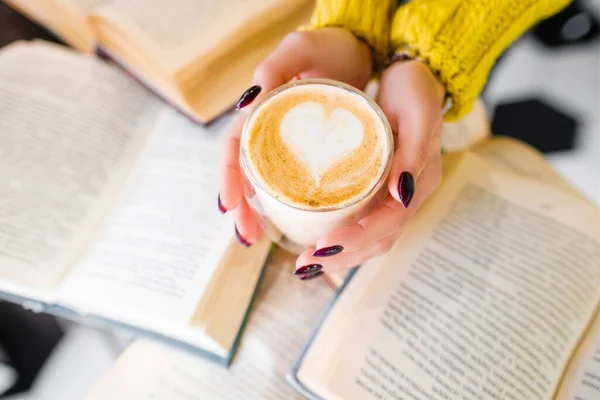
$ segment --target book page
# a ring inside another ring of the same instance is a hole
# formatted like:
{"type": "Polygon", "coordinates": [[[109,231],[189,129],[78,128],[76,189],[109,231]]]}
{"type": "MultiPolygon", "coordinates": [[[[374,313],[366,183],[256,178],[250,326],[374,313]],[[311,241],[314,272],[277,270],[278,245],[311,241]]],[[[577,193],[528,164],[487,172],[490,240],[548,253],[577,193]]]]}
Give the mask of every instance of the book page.
{"type": "Polygon", "coordinates": [[[61,0],[63,1],[72,3],[78,7],[85,12],[88,13],[98,8],[110,4],[120,0],[61,0]]]}
{"type": "Polygon", "coordinates": [[[309,349],[298,373],[301,382],[324,398],[390,399],[551,399],[570,357],[596,309],[600,296],[600,212],[587,203],[558,190],[505,174],[476,156],[467,154],[453,173],[427,203],[391,252],[362,266],[343,293],[309,349]]]}
{"type": "Polygon", "coordinates": [[[565,374],[557,399],[560,400],[594,400],[600,398],[600,313],[590,328],[589,332],[582,345],[578,348],[577,353],[569,369],[565,374]]]}
{"type": "Polygon", "coordinates": [[[231,115],[208,127],[202,127],[191,122],[173,110],[165,109],[159,118],[156,128],[145,146],[117,205],[111,213],[99,235],[60,289],[60,302],[81,311],[121,320],[147,329],[173,333],[182,326],[187,326],[197,305],[233,234],[233,223],[228,215],[222,216],[217,209],[218,182],[217,169],[221,136],[233,120],[231,115]]]}
{"type": "Polygon", "coordinates": [[[118,192],[129,168],[154,122],[154,115],[159,105],[147,91],[119,71],[93,58],[82,56],[61,46],[41,42],[27,43],[22,42],[5,47],[0,53],[0,177],[0,289],[29,296],[28,289],[47,292],[54,288],[72,264],[73,259],[82,248],[118,192]]]}
{"type": "Polygon", "coordinates": [[[114,399],[119,400],[164,399],[174,400],[235,399],[256,399],[273,400],[301,398],[285,380],[286,375],[331,295],[331,291],[323,281],[315,280],[306,283],[293,276],[294,257],[280,249],[275,249],[262,281],[237,355],[229,369],[220,368],[211,363],[187,353],[165,348],[155,343],[138,341],[125,351],[114,367],[89,395],[86,400],[114,399]]]}
{"type": "Polygon", "coordinates": [[[170,70],[183,65],[201,55],[215,57],[227,41],[240,42],[259,32],[267,26],[282,18],[309,0],[222,0],[218,1],[202,0],[178,0],[176,4],[169,0],[114,0],[109,5],[99,8],[95,15],[113,24],[135,39],[136,44],[152,54],[170,70]]]}
{"type": "Polygon", "coordinates": [[[511,138],[505,137],[496,137],[472,149],[474,152],[499,167],[516,174],[533,179],[537,181],[560,189],[565,192],[584,199],[586,198],[552,167],[544,155],[528,145],[511,138]]]}

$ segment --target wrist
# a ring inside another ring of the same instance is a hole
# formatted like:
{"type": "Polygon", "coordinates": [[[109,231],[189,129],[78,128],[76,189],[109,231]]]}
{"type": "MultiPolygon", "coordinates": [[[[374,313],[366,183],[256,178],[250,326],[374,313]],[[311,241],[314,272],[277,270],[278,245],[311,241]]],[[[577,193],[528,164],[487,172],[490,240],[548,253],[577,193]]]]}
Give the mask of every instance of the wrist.
{"type": "Polygon", "coordinates": [[[347,1],[317,0],[315,10],[309,25],[299,28],[303,30],[314,30],[328,27],[344,29],[350,32],[357,38],[366,43],[370,50],[370,59],[371,69],[376,72],[381,70],[389,53],[390,25],[392,15],[397,6],[395,0],[362,0],[358,2],[347,1]]]}
{"type": "Polygon", "coordinates": [[[327,58],[332,55],[333,47],[337,50],[334,56],[337,64],[343,64],[345,69],[352,69],[353,75],[359,77],[358,81],[365,83],[372,77],[375,63],[373,49],[369,43],[347,28],[339,27],[323,27],[307,33],[316,35],[314,39],[315,43],[320,43],[325,40],[333,45],[328,47],[327,58]]]}
{"type": "Polygon", "coordinates": [[[376,55],[376,51],[368,42],[368,41],[351,31],[347,31],[356,39],[359,58],[362,62],[361,64],[365,66],[366,70],[368,70],[368,75],[371,76],[374,70],[377,63],[376,55]]]}
{"type": "Polygon", "coordinates": [[[433,96],[436,100],[445,115],[447,111],[452,108],[452,99],[439,75],[424,62],[419,58],[408,52],[400,51],[391,56],[385,65],[385,69],[393,68],[397,66],[422,68],[425,74],[429,75],[432,89],[433,96]]]}

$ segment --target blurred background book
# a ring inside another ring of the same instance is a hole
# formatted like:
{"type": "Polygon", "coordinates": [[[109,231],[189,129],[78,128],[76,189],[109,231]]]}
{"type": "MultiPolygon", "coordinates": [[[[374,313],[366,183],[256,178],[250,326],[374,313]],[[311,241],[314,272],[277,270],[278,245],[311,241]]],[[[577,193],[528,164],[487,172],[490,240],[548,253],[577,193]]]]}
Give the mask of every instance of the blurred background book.
{"type": "Polygon", "coordinates": [[[209,122],[229,109],[245,89],[250,86],[254,69],[276,46],[286,34],[309,20],[314,4],[314,0],[179,0],[175,2],[168,0],[46,0],[4,0],[7,4],[42,26],[66,43],[84,53],[99,53],[113,61],[133,75],[158,95],[196,121],[209,122]]]}

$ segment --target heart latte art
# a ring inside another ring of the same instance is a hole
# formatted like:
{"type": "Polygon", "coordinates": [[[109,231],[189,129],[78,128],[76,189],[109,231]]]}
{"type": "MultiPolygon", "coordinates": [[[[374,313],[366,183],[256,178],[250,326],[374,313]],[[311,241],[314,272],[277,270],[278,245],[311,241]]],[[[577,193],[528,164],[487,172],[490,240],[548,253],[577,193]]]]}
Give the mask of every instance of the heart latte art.
{"type": "Polygon", "coordinates": [[[287,89],[261,104],[251,117],[245,136],[245,149],[255,176],[272,195],[287,202],[304,207],[321,208],[344,204],[360,196],[371,188],[382,173],[387,152],[386,132],[379,115],[359,96],[339,88],[318,84],[287,89]]]}
{"type": "Polygon", "coordinates": [[[364,136],[364,129],[360,120],[353,114],[345,108],[337,108],[333,110],[327,119],[322,104],[311,102],[305,102],[291,109],[284,115],[280,127],[280,134],[284,143],[298,159],[307,164],[312,171],[316,184],[320,184],[321,177],[337,159],[345,155],[353,153],[362,144],[364,136]]]}

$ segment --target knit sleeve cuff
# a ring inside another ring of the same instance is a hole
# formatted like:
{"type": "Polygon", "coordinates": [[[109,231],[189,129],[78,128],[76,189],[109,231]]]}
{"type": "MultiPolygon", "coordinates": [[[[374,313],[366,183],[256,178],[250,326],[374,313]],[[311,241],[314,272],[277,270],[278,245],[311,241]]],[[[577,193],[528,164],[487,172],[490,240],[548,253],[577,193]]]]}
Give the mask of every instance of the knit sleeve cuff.
{"type": "Polygon", "coordinates": [[[371,50],[374,63],[374,71],[383,66],[389,54],[389,31],[391,18],[395,1],[391,0],[318,0],[310,25],[300,28],[304,30],[311,30],[328,27],[334,27],[343,28],[351,32],[359,39],[366,43],[371,50]]]}
{"type": "Polygon", "coordinates": [[[391,48],[399,52],[405,52],[427,64],[443,83],[452,101],[452,106],[445,116],[445,120],[456,120],[468,113],[486,83],[489,73],[497,58],[515,39],[536,22],[555,13],[568,4],[571,0],[506,0],[502,1],[478,0],[413,0],[406,5],[399,8],[394,17],[391,29],[391,48]]]}

